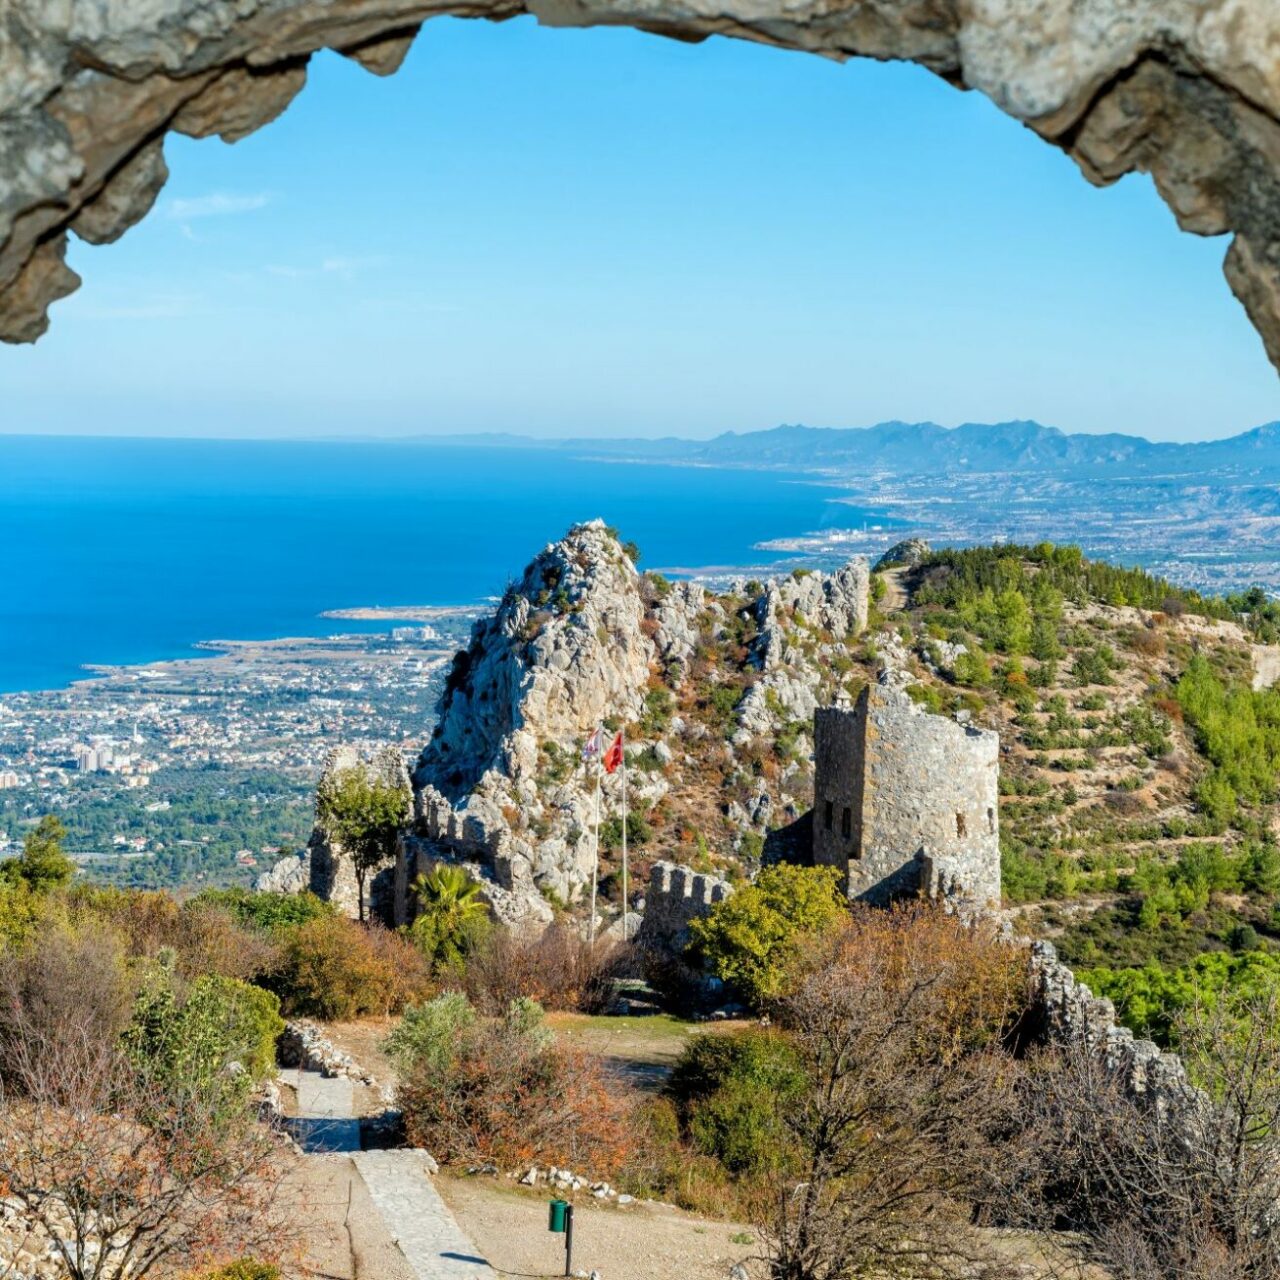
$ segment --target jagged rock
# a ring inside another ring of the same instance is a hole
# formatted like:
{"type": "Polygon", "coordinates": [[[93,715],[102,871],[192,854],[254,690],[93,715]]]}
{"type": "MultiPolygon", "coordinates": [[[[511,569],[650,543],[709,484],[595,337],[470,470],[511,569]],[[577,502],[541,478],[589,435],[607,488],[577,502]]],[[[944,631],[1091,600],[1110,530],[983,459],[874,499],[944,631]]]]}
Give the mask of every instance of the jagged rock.
{"type": "Polygon", "coordinates": [[[660,659],[669,663],[686,664],[693,657],[700,639],[698,619],[706,604],[706,592],[701,585],[691,582],[673,583],[667,594],[659,601],[654,610],[656,625],[654,640],[660,659]]]}
{"type": "MultiPolygon", "coordinates": [[[[9,0],[0,60],[0,338],[28,342],[45,330],[47,305],[79,283],[63,264],[67,230],[145,150],[175,127],[240,137],[277,116],[300,86],[308,58],[322,48],[338,48],[380,75],[395,69],[419,22],[442,13],[507,18],[527,8],[548,21],[573,25],[631,25],[693,41],[725,32],[841,59],[859,55],[916,61],[954,85],[977,89],[1075,160],[1090,181],[1105,185],[1135,170],[1149,173],[1183,229],[1202,235],[1236,233],[1225,263],[1226,276],[1278,366],[1280,353],[1280,69],[1274,56],[1277,24],[1273,0],[1008,0],[859,5],[834,11],[826,3],[732,0],[720,7],[677,5],[670,0],[591,0],[547,10],[496,0],[453,5],[426,0],[175,0],[91,5],[9,0]]],[[[136,222],[155,197],[150,184],[141,184],[103,220],[114,228],[136,222]]]]}
{"type": "Polygon", "coordinates": [[[503,598],[495,614],[476,622],[469,647],[457,656],[447,684],[435,733],[414,772],[417,786],[432,785],[456,802],[477,788],[486,774],[499,768],[516,777],[536,767],[539,742],[546,740],[574,743],[610,716],[637,718],[655,649],[640,627],[644,614],[634,566],[602,520],[576,525],[563,540],[548,545],[503,598]]]}
{"type": "MultiPolygon", "coordinates": [[[[594,858],[595,774],[579,762],[582,741],[608,718],[636,721],[658,652],[644,629],[645,612],[637,572],[612,531],[597,520],[573,527],[563,540],[547,545],[508,591],[494,614],[476,622],[468,647],[457,656],[442,698],[438,725],[413,774],[415,833],[406,839],[397,873],[397,902],[415,876],[441,861],[458,862],[472,868],[496,917],[518,927],[540,927],[552,917],[547,899],[577,902],[590,882],[594,858]]],[[[669,785],[660,773],[631,769],[629,787],[633,807],[650,807],[664,796],[669,785]]],[[[621,778],[615,775],[601,781],[605,812],[616,812],[621,778]]],[[[667,596],[689,603],[699,595],[676,586],[667,596]]]]}
{"type": "Polygon", "coordinates": [[[257,877],[254,884],[255,891],[265,893],[292,894],[303,892],[310,887],[311,875],[311,858],[310,849],[276,861],[271,868],[257,877]]]}
{"type": "Polygon", "coordinates": [[[918,538],[908,538],[893,545],[878,559],[873,570],[878,572],[890,567],[900,567],[915,568],[931,551],[930,543],[918,538]]]}

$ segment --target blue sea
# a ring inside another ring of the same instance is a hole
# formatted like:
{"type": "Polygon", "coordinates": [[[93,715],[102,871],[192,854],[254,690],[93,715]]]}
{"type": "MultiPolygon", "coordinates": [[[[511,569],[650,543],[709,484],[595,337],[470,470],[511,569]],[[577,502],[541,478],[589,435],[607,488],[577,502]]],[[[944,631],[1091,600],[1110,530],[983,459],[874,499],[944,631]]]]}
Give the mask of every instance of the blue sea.
{"type": "Polygon", "coordinates": [[[320,618],[324,610],[364,606],[472,604],[499,593],[537,551],[577,521],[601,516],[642,548],[642,567],[683,570],[756,566],[785,559],[752,549],[763,540],[890,518],[834,501],[839,491],[782,473],[588,461],[546,450],[454,447],[427,443],[339,443],[0,437],[0,691],[56,688],[83,676],[83,664],[129,664],[188,655],[197,641],[325,634],[389,627],[320,618]]]}

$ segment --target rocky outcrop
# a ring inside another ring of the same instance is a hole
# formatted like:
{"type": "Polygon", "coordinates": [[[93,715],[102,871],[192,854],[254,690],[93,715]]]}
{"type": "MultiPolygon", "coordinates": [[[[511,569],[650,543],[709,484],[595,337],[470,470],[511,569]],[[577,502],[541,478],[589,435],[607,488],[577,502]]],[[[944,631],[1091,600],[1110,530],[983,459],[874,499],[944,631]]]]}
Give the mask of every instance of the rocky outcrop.
{"type": "Polygon", "coordinates": [[[499,770],[517,783],[537,772],[539,741],[571,742],[590,733],[607,718],[637,718],[655,649],[641,627],[644,614],[635,566],[600,519],[573,527],[565,538],[549,545],[531,562],[520,581],[508,589],[495,613],[476,622],[468,648],[457,655],[449,677],[432,740],[422,754],[414,778],[419,787],[431,785],[454,801],[474,791],[485,776],[499,770]]]}
{"type": "Polygon", "coordinates": [[[860,634],[867,622],[870,574],[866,559],[858,556],[832,573],[799,572],[767,583],[753,606],[758,630],[751,656],[763,677],[748,689],[736,712],[739,728],[733,739],[738,746],[775,732],[788,723],[810,722],[817,708],[823,671],[853,636],[860,634]]]}
{"type": "MultiPolygon", "coordinates": [[[[547,545],[504,596],[495,614],[476,622],[469,646],[457,655],[443,695],[437,727],[414,772],[416,832],[429,843],[409,851],[415,867],[438,859],[477,860],[491,869],[498,889],[530,899],[529,909],[539,916],[547,909],[535,901],[539,893],[566,902],[576,900],[590,880],[593,861],[594,778],[580,762],[582,743],[600,724],[638,720],[657,653],[643,626],[645,615],[637,571],[613,532],[597,520],[573,527],[563,540],[547,545]]],[[[632,803],[655,804],[667,784],[662,779],[635,778],[632,803]]],[[[620,777],[605,778],[606,813],[617,809],[620,777]]]]}
{"type": "Polygon", "coordinates": [[[917,538],[909,538],[894,544],[878,559],[873,570],[879,572],[888,568],[897,567],[916,568],[932,549],[927,541],[917,538]]]}
{"type": "MultiPolygon", "coordinates": [[[[359,915],[359,887],[353,858],[318,819],[305,856],[309,867],[309,888],[316,896],[333,903],[344,913],[354,918],[359,915]]],[[[402,789],[406,797],[406,823],[410,817],[409,806],[410,785],[404,758],[398,749],[390,747],[381,748],[370,761],[365,761],[353,747],[341,746],[330,752],[323,769],[319,786],[322,790],[329,779],[353,769],[365,769],[382,782],[402,789]]],[[[389,920],[393,913],[395,854],[389,854],[382,864],[371,872],[366,879],[367,909],[373,917],[389,920]]]]}
{"type": "Polygon", "coordinates": [[[299,854],[295,854],[279,860],[268,870],[257,877],[253,886],[256,892],[287,894],[299,893],[309,889],[311,882],[311,851],[308,849],[299,854]]]}
{"type": "Polygon", "coordinates": [[[1149,173],[1183,229],[1200,235],[1235,234],[1225,263],[1226,277],[1280,368],[1280,15],[1272,0],[869,0],[831,4],[818,0],[673,4],[672,0],[150,0],[110,4],[54,4],[44,0],[9,0],[0,23],[0,338],[29,342],[45,330],[47,306],[80,283],[64,262],[68,231],[98,244],[116,238],[147,213],[166,175],[160,148],[166,131],[235,140],[275,118],[302,87],[310,54],[335,48],[379,76],[396,71],[422,20],[442,14],[503,19],[528,11],[552,26],[630,25],[690,41],[718,33],[843,59],[854,55],[915,61],[955,85],[978,90],[1074,159],[1090,181],[1101,186],[1134,171],[1149,173]]]}

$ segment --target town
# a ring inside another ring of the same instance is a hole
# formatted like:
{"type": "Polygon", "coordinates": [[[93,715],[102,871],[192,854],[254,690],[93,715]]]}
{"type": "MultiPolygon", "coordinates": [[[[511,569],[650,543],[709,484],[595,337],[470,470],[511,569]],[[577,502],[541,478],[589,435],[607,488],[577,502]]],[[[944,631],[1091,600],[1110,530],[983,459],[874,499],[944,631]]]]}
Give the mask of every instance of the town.
{"type": "Polygon", "coordinates": [[[427,627],[389,626],[384,632],[256,642],[211,641],[209,656],[101,671],[63,690],[0,694],[0,857],[17,851],[26,830],[44,813],[57,811],[66,822],[70,856],[92,865],[95,878],[158,887],[184,882],[249,882],[257,864],[305,841],[311,825],[313,788],[331,741],[416,743],[437,699],[445,667],[470,620],[462,614],[427,627]]]}

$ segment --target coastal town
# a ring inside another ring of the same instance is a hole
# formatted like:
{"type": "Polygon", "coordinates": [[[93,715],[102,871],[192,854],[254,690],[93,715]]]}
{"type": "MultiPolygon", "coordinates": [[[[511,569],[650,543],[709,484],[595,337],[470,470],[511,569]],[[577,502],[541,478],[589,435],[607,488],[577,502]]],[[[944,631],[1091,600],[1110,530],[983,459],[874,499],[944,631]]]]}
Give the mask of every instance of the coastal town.
{"type": "Polygon", "coordinates": [[[25,831],[41,814],[56,810],[68,826],[68,852],[93,865],[96,877],[132,884],[172,884],[183,880],[248,881],[257,865],[304,841],[311,824],[312,790],[331,742],[416,744],[440,691],[444,668],[470,624],[462,612],[425,625],[391,626],[382,632],[262,641],[210,641],[208,656],[99,671],[63,690],[0,693],[0,858],[18,849],[25,831]]]}

